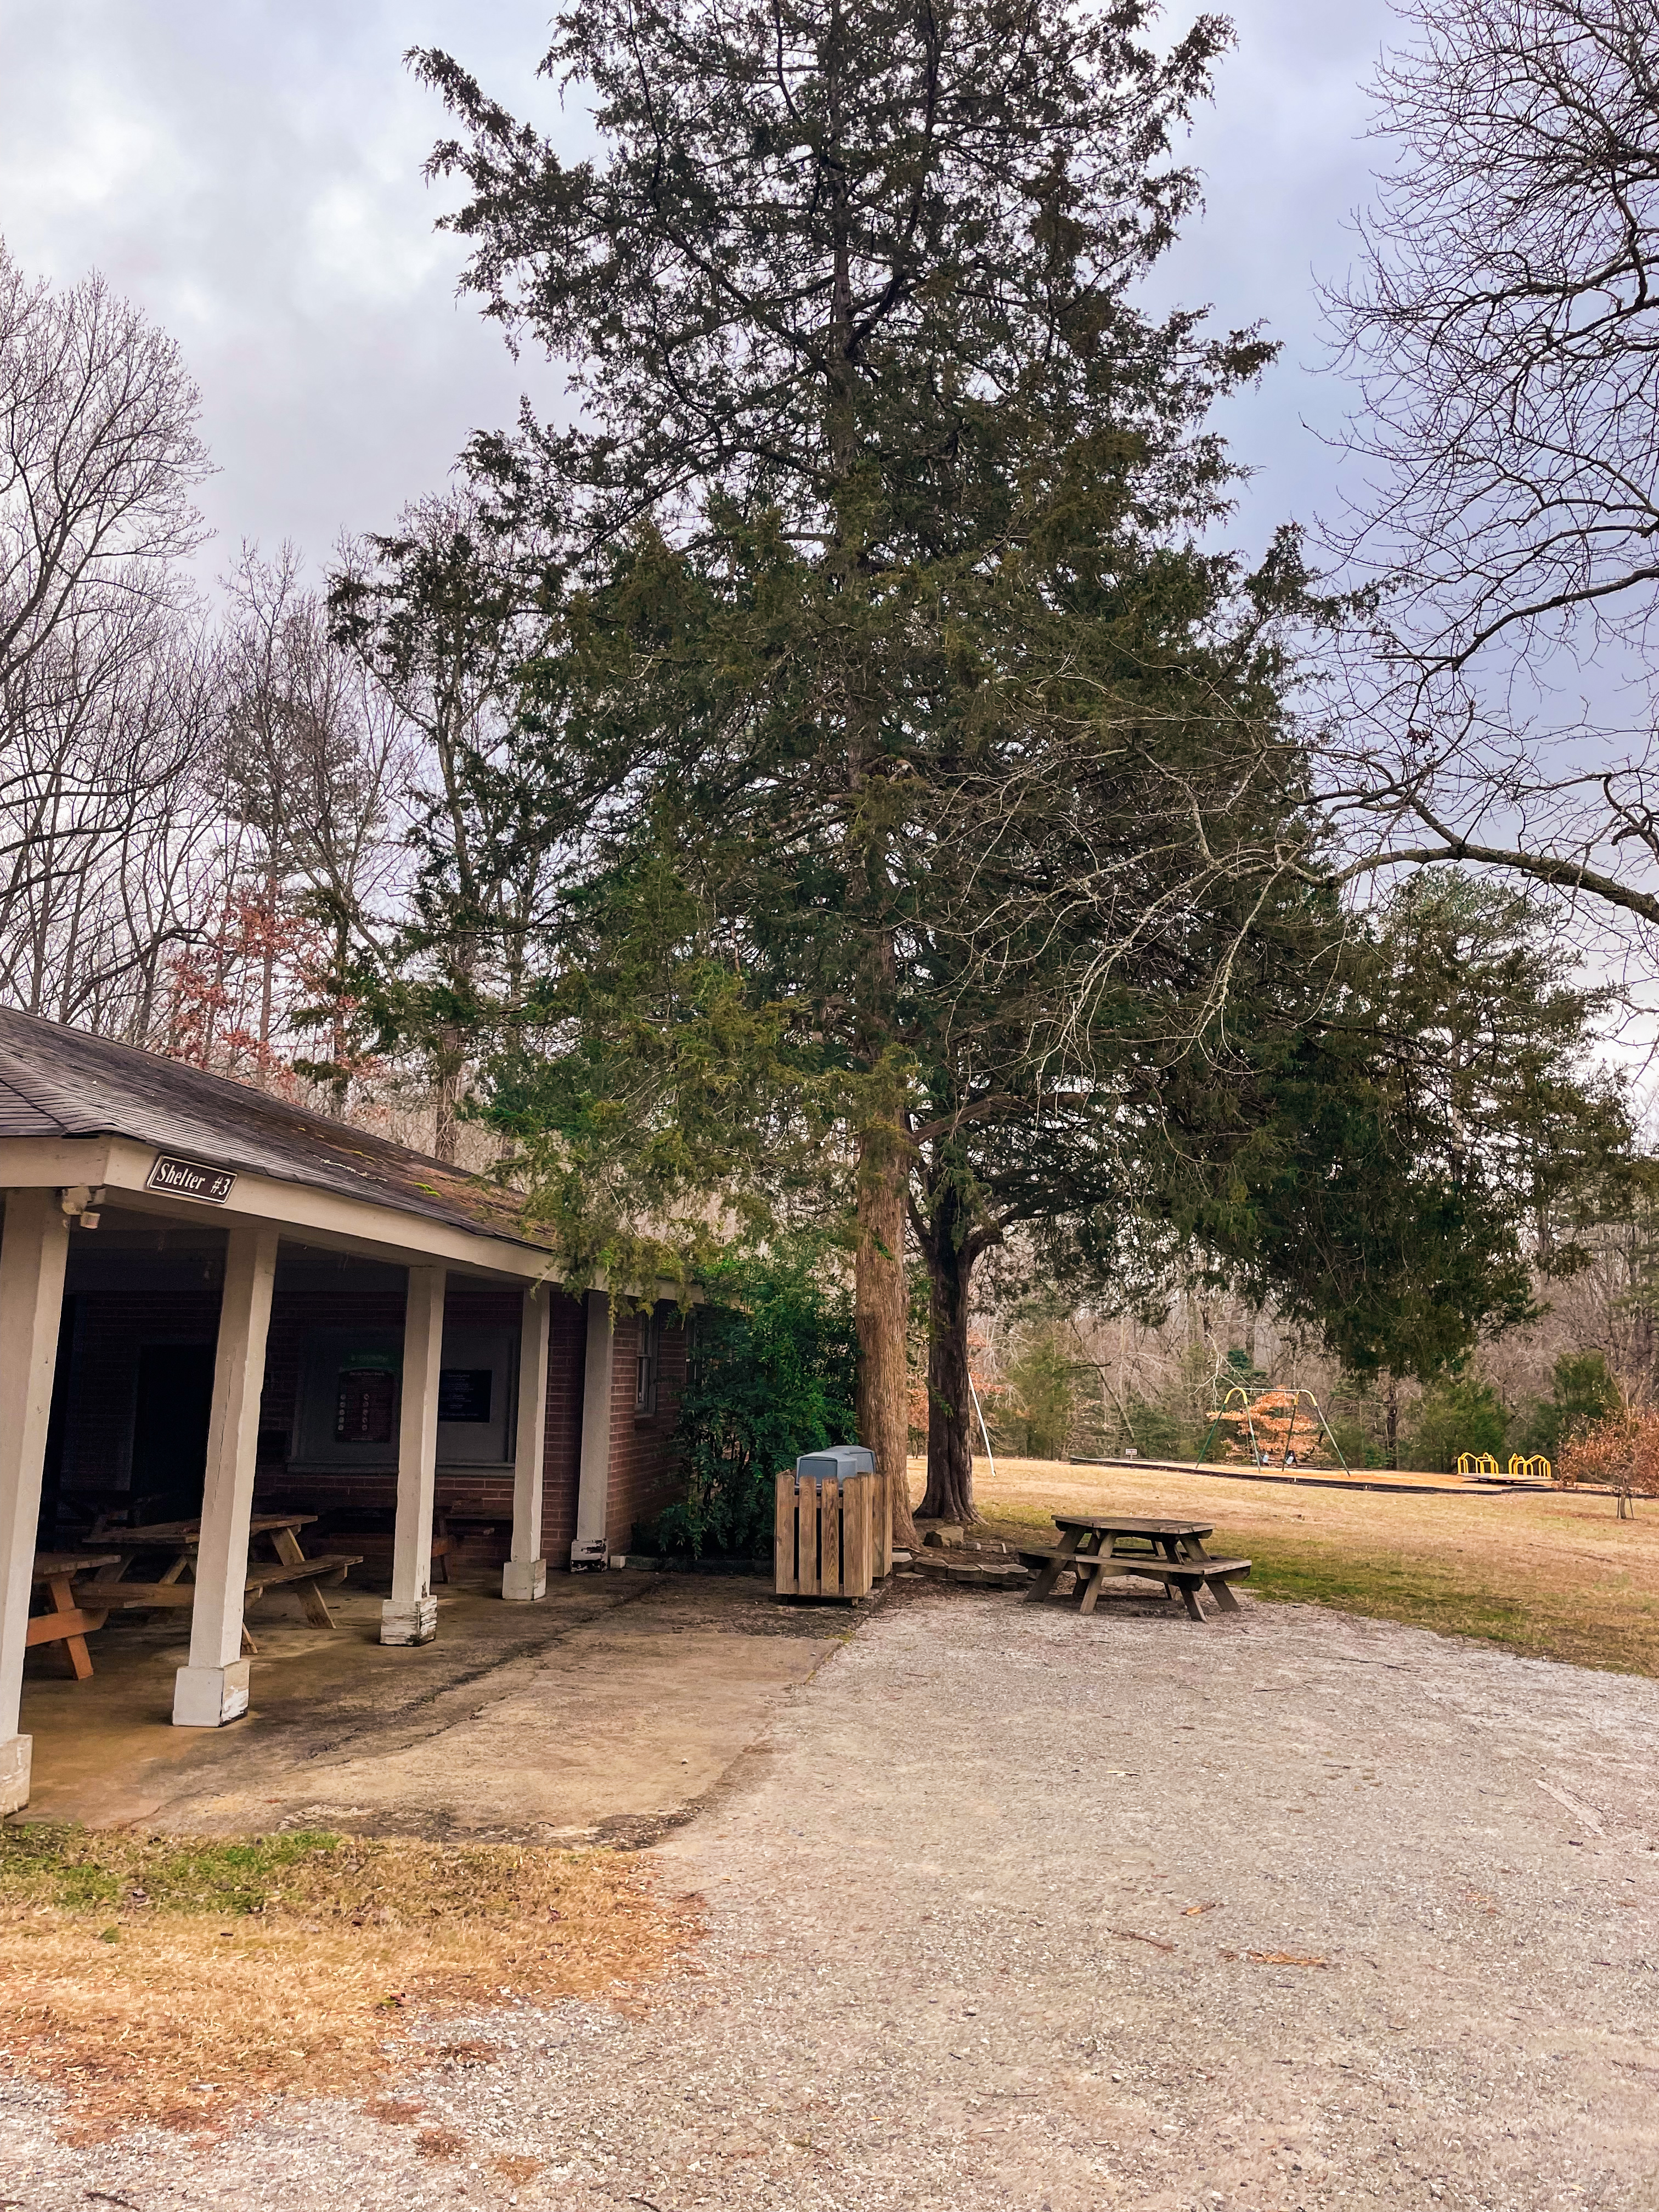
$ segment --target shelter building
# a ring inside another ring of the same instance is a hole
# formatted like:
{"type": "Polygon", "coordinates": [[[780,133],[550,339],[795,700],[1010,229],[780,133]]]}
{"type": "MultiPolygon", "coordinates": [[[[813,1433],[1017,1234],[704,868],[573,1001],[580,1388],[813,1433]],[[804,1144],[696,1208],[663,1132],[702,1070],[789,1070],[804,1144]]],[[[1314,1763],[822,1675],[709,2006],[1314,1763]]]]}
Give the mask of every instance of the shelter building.
{"type": "Polygon", "coordinates": [[[432,1571],[434,1510],[497,1541],[504,1601],[532,1604],[544,1595],[549,1567],[599,1565],[675,1492],[671,1436],[685,1365],[685,1333],[667,1299],[617,1316],[604,1288],[567,1294],[554,1252],[524,1231],[509,1194],[474,1176],[244,1085],[24,1014],[0,1010],[0,1814],[27,1802],[31,1745],[18,1726],[36,1552],[84,1542],[94,1526],[200,1518],[187,1663],[175,1675],[174,1723],[213,1728],[247,1710],[249,1674],[241,1613],[253,1512],[305,1510],[384,1532],[391,1579],[379,1632],[385,1644],[422,1644],[437,1632],[432,1571]]]}

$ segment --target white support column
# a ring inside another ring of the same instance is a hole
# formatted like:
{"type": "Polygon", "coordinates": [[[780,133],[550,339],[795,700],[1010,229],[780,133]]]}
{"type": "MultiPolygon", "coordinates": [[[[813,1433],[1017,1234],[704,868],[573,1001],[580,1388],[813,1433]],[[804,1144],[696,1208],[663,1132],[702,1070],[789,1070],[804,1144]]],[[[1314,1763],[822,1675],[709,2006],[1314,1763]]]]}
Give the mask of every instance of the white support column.
{"type": "Polygon", "coordinates": [[[241,1717],[249,1705],[250,1661],[240,1654],[261,1397],[278,1239],[274,1224],[233,1225],[228,1233],[216,1357],[188,1664],[177,1669],[173,1718],[177,1726],[212,1728],[241,1717]]]}
{"type": "Polygon", "coordinates": [[[421,1266],[409,1268],[404,1346],[398,1464],[392,1595],[384,1605],[380,1642],[387,1645],[420,1644],[434,1640],[438,1607],[430,1592],[431,1553],[435,1482],[436,1436],[446,1278],[443,1267],[421,1266]]]}
{"type": "Polygon", "coordinates": [[[589,1291],[586,1298],[586,1326],[576,1529],[570,1560],[573,1570],[589,1565],[605,1565],[608,1560],[607,1514],[611,1435],[611,1401],[614,1340],[610,1296],[604,1291],[589,1291]]]}
{"type": "Polygon", "coordinates": [[[542,1549],[544,1453],[551,1306],[551,1291],[544,1283],[526,1291],[523,1301],[519,1370],[513,1528],[510,1557],[503,1567],[502,1596],[509,1601],[532,1602],[545,1596],[548,1566],[542,1549]]]}
{"type": "Polygon", "coordinates": [[[62,1309],[69,1227],[56,1189],[29,1189],[8,1192],[0,1252],[0,1814],[18,1810],[28,1802],[32,1739],[18,1733],[23,1666],[44,1460],[62,1309]]]}

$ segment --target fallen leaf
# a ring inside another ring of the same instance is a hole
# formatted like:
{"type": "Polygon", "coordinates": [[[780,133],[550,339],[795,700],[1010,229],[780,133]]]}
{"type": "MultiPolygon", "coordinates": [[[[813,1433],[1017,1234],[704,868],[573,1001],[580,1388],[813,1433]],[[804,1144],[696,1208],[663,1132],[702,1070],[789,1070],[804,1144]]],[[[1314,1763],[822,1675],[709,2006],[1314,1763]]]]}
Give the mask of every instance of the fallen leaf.
{"type": "Polygon", "coordinates": [[[532,2156],[507,2154],[494,2157],[490,2162],[492,2170],[509,2181],[527,2182],[535,2179],[544,2169],[544,2161],[532,2156]]]}
{"type": "Polygon", "coordinates": [[[382,2097],[366,2101],[362,2107],[364,2116],[387,2125],[408,2124],[422,2118],[425,2110],[423,2104],[414,2100],[388,2097],[382,2097]]]}

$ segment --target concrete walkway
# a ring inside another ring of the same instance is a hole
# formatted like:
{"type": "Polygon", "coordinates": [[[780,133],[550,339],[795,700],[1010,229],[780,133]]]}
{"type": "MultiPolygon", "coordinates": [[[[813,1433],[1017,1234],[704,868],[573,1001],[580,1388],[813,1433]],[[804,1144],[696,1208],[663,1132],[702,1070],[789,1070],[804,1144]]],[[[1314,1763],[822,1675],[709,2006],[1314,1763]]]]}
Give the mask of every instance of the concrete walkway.
{"type": "Polygon", "coordinates": [[[1659,1683],[1571,1669],[1310,1609],[1249,1605],[1239,1620],[1196,1629],[1157,1602],[1104,1601],[1094,1619],[907,1583],[846,1648],[782,1696],[767,1742],[745,1756],[704,1813],[654,1849],[665,1883],[707,1900],[709,1937],[687,1977],[644,2002],[507,2008],[434,2027],[434,2045],[470,2037],[489,2046],[414,2076],[398,2125],[339,2103],[291,2112],[203,2152],[160,2136],[69,2154],[51,2140],[49,2099],[18,2087],[0,2101],[0,2197],[41,2212],[84,2209],[89,2191],[143,2212],[176,2207],[368,2212],[472,2203],[584,2212],[1335,2212],[1336,2207],[1651,2212],[1659,2169],[1659,1683]]]}

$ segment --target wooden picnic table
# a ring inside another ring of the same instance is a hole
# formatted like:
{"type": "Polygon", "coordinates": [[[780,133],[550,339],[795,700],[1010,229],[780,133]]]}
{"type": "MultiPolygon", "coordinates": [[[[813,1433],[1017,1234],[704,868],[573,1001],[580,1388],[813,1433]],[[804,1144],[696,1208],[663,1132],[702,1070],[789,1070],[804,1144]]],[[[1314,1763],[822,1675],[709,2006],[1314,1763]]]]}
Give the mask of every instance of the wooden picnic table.
{"type": "Polygon", "coordinates": [[[1115,1515],[1055,1515],[1060,1540],[1054,1547],[1020,1551],[1022,1562],[1040,1570],[1028,1594],[1028,1601],[1045,1601],[1066,1571],[1075,1574],[1074,1601],[1079,1612],[1092,1613],[1108,1577],[1133,1577],[1159,1582],[1171,1598],[1179,1594],[1191,1619],[1204,1620],[1200,1594],[1207,1588],[1224,1611],[1239,1611],[1230,1582],[1251,1571],[1249,1560],[1214,1559],[1206,1551],[1204,1540],[1214,1534],[1212,1525],[1167,1518],[1115,1515]]]}
{"type": "MultiPolygon", "coordinates": [[[[199,1547],[201,1523],[196,1519],[111,1531],[106,1538],[110,1560],[92,1578],[75,1585],[74,1596],[82,1606],[128,1608],[194,1605],[194,1558],[199,1547]],[[153,1581],[128,1581],[126,1570],[146,1553],[173,1552],[171,1563],[153,1581]]],[[[270,1586],[295,1585],[308,1619],[314,1626],[332,1629],[335,1624],[319,1585],[342,1583],[349,1567],[361,1563],[362,1555],[305,1556],[296,1532],[319,1518],[315,1513],[254,1515],[250,1521],[250,1551],[244,1595],[245,1606],[253,1603],[270,1586]],[[252,1549],[261,1538],[268,1540],[275,1559],[255,1558],[252,1549]]],[[[257,1644],[244,1626],[244,1649],[257,1652],[257,1644]]]]}
{"type": "Polygon", "coordinates": [[[72,1588],[75,1576],[115,1565],[118,1554],[100,1551],[79,1553],[36,1553],[31,1578],[50,1600],[49,1608],[29,1618],[26,1632],[26,1647],[64,1641],[76,1680],[89,1679],[94,1670],[84,1638],[104,1625],[106,1612],[78,1605],[72,1588]]]}

